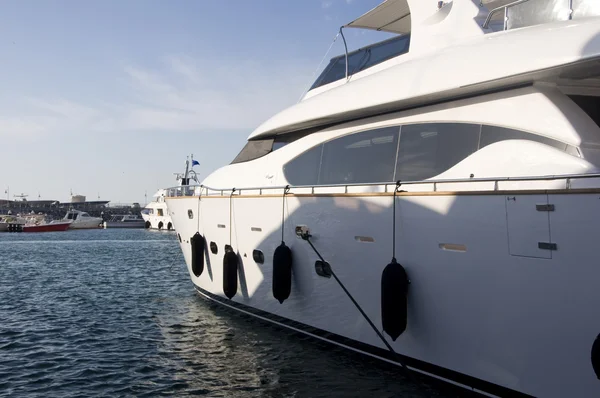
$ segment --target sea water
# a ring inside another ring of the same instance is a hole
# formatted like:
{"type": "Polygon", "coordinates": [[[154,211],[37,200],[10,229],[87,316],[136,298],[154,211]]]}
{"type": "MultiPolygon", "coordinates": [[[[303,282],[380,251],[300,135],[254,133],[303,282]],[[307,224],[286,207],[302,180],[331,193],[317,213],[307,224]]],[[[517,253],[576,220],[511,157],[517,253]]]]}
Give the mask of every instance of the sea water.
{"type": "Polygon", "coordinates": [[[233,397],[449,397],[464,393],[419,379],[407,378],[399,368],[387,366],[380,362],[233,312],[198,295],[193,288],[175,234],[171,232],[111,229],[105,230],[81,230],[47,233],[0,233],[0,396],[29,397],[121,397],[190,396],[233,397]]]}

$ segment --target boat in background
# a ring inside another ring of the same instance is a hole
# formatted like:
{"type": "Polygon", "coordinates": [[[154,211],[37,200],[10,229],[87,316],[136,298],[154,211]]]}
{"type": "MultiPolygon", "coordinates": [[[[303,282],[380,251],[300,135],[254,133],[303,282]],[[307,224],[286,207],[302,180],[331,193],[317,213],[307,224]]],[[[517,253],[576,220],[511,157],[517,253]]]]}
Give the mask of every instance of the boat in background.
{"type": "MultiPolygon", "coordinates": [[[[156,199],[149,203],[142,211],[142,216],[145,221],[145,227],[152,229],[165,229],[170,231],[175,229],[175,224],[171,217],[165,198],[167,191],[164,189],[160,189],[152,196],[156,199]]],[[[178,194],[185,196],[190,183],[192,181],[199,185],[197,174],[193,168],[201,163],[194,159],[194,155],[192,153],[191,156],[186,158],[184,173],[175,173],[175,178],[179,185],[178,194]]]]}
{"type": "Polygon", "coordinates": [[[68,230],[72,221],[62,221],[60,222],[55,222],[35,224],[25,224],[22,229],[22,232],[60,232],[68,230]]]}
{"type": "Polygon", "coordinates": [[[6,215],[0,215],[0,232],[22,232],[23,224],[24,226],[26,222],[22,218],[13,216],[10,214],[6,215]]]}
{"type": "Polygon", "coordinates": [[[145,228],[152,229],[165,230],[170,231],[174,229],[172,220],[168,212],[168,209],[165,200],[165,196],[166,190],[160,188],[153,196],[154,199],[141,211],[141,215],[145,223],[145,228]]]}
{"type": "Polygon", "coordinates": [[[114,215],[107,221],[103,221],[103,228],[107,229],[108,228],[145,228],[145,221],[140,217],[136,215],[114,215]]]}
{"type": "Polygon", "coordinates": [[[70,220],[72,221],[69,228],[74,229],[89,229],[100,228],[103,222],[102,218],[90,216],[87,212],[71,209],[66,214],[64,218],[60,221],[55,221],[54,223],[66,221],[70,220]]]}

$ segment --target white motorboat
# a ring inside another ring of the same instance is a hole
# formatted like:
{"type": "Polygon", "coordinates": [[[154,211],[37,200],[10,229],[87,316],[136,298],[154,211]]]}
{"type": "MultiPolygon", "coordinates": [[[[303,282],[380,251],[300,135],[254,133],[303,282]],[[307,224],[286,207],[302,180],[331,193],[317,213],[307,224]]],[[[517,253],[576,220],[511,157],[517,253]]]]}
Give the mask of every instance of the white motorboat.
{"type": "Polygon", "coordinates": [[[203,297],[239,311],[341,346],[490,396],[600,397],[600,288],[600,269],[595,249],[600,229],[600,3],[596,0],[518,0],[490,10],[478,0],[389,0],[343,27],[395,32],[393,38],[332,59],[300,102],[271,117],[251,133],[245,147],[232,162],[209,175],[200,185],[168,189],[166,199],[194,287],[203,297]]]}
{"type": "Polygon", "coordinates": [[[81,211],[72,209],[68,211],[63,219],[55,222],[62,222],[71,221],[69,229],[89,229],[100,228],[103,222],[102,218],[98,217],[92,217],[86,212],[81,211]]]}
{"type": "Polygon", "coordinates": [[[0,232],[21,232],[23,227],[26,223],[26,220],[20,217],[16,217],[9,214],[6,215],[0,215],[0,232]]]}
{"type": "MultiPolygon", "coordinates": [[[[153,196],[154,199],[142,210],[141,215],[145,222],[145,228],[171,231],[175,228],[165,199],[166,189],[159,189],[153,196]]],[[[186,159],[185,173],[174,173],[179,184],[177,191],[177,195],[183,195],[189,187],[191,181],[198,183],[197,175],[193,167],[201,163],[195,160],[192,153],[190,163],[190,158],[186,159]]]]}
{"type": "Polygon", "coordinates": [[[127,214],[129,215],[114,215],[107,221],[103,221],[103,228],[145,228],[145,222],[142,218],[137,215],[127,214]]]}
{"type": "Polygon", "coordinates": [[[141,211],[141,215],[145,223],[145,227],[151,229],[165,230],[170,231],[174,229],[172,220],[168,213],[168,209],[165,200],[165,189],[159,189],[153,196],[154,199],[141,211]]]}

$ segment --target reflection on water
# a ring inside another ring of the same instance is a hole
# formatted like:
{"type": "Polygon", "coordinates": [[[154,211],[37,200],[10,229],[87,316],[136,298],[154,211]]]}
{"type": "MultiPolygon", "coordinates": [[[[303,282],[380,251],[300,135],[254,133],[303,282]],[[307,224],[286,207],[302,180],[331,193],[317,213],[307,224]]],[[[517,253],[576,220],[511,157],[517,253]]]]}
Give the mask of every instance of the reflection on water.
{"type": "Polygon", "coordinates": [[[253,320],[206,301],[195,293],[186,271],[175,234],[138,230],[96,230],[35,234],[0,234],[0,396],[111,396],[204,395],[214,397],[337,397],[360,396],[394,397],[455,396],[457,391],[411,383],[400,372],[377,361],[341,350],[298,334],[293,334],[260,321],[253,320]]]}

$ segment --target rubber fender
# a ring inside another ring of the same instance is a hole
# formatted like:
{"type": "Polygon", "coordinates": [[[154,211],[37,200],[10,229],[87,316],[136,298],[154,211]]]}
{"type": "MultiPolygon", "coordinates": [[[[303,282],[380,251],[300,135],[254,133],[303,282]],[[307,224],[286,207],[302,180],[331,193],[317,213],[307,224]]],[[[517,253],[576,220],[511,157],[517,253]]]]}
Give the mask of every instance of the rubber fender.
{"type": "Polygon", "coordinates": [[[594,371],[598,379],[600,380],[600,333],[595,340],[592,347],[591,356],[591,360],[594,371]]]}
{"type": "Polygon", "coordinates": [[[150,221],[146,221],[145,224],[145,229],[149,229],[151,226],[151,225],[150,221]]]}
{"type": "Polygon", "coordinates": [[[273,296],[281,303],[288,298],[291,292],[292,276],[292,252],[290,248],[286,246],[283,241],[275,250],[273,258],[273,267],[272,288],[273,296]]]}
{"type": "Polygon", "coordinates": [[[170,221],[167,226],[167,230],[170,231],[171,231],[172,227],[172,223],[170,221]]]}
{"type": "Polygon", "coordinates": [[[198,277],[203,273],[204,267],[204,260],[205,240],[203,236],[197,232],[190,240],[191,250],[191,261],[192,271],[195,276],[198,277]]]}
{"type": "Polygon", "coordinates": [[[404,332],[407,326],[407,314],[408,306],[407,297],[409,281],[407,274],[403,266],[397,263],[396,259],[392,259],[392,261],[387,265],[382,273],[381,286],[381,313],[383,329],[394,341],[404,332]]]}
{"type": "Polygon", "coordinates": [[[163,228],[163,223],[161,220],[158,224],[158,228],[159,230],[163,228]]]}
{"type": "Polygon", "coordinates": [[[238,256],[231,250],[226,250],[223,259],[223,291],[225,295],[230,299],[237,293],[238,277],[238,256]]]}

